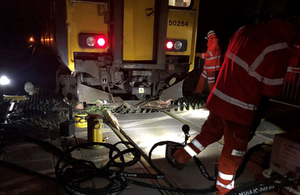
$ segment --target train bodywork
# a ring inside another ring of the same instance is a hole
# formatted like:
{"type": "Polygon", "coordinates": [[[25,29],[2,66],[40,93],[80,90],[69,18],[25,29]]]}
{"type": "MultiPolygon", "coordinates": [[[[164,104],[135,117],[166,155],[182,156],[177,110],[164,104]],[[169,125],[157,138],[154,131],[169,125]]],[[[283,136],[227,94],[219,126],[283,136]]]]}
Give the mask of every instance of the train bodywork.
{"type": "Polygon", "coordinates": [[[97,99],[111,100],[113,94],[131,94],[141,99],[147,97],[158,96],[164,90],[174,85],[183,79],[186,74],[194,69],[194,58],[196,46],[199,0],[47,0],[48,8],[46,15],[41,37],[41,43],[54,49],[60,60],[72,73],[59,76],[63,95],[70,93],[80,102],[90,102],[97,99]]]}

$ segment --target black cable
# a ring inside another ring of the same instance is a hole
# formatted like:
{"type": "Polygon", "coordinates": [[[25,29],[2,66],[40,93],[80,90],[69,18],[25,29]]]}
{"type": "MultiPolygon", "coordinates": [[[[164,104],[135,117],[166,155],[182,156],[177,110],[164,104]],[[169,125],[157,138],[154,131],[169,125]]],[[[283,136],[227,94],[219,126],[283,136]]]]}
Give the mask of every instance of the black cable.
{"type": "MultiPolygon", "coordinates": [[[[171,144],[175,146],[184,146],[181,144],[176,142],[168,141],[161,141],[163,142],[159,142],[153,145],[149,152],[149,164],[150,164],[152,168],[154,168],[156,172],[163,175],[163,174],[155,165],[152,161],[151,157],[152,153],[152,152],[156,147],[164,145],[171,144]]],[[[195,161],[196,164],[205,178],[211,181],[215,181],[216,180],[216,176],[210,176],[202,163],[197,157],[193,157],[195,161]]]]}
{"type": "Polygon", "coordinates": [[[246,183],[232,190],[225,195],[238,195],[242,194],[253,195],[261,194],[267,192],[273,191],[276,189],[280,189],[285,187],[292,186],[294,183],[294,181],[285,176],[280,176],[281,178],[279,179],[275,176],[274,178],[270,178],[260,182],[259,181],[251,182],[246,183]],[[282,181],[278,183],[276,183],[274,182],[280,180],[282,181]]]}
{"type": "Polygon", "coordinates": [[[162,186],[154,185],[128,178],[130,177],[156,179],[162,179],[166,177],[154,164],[151,159],[151,152],[158,146],[170,143],[176,144],[176,142],[165,141],[157,143],[153,146],[149,153],[149,163],[151,166],[158,174],[124,173],[124,167],[132,165],[139,161],[141,155],[138,149],[134,147],[134,145],[128,142],[119,142],[113,145],[105,143],[96,142],[78,145],[66,151],[62,157],[58,161],[55,168],[56,176],[59,182],[68,194],[87,194],[91,195],[95,194],[106,195],[119,194],[126,188],[128,183],[130,183],[144,187],[152,188],[160,190],[165,190],[177,192],[194,193],[204,193],[216,191],[214,186],[204,189],[188,189],[176,188],[169,183],[170,186],[162,186]],[[110,149],[109,154],[109,162],[104,167],[98,168],[90,161],[74,159],[69,158],[71,152],[79,148],[85,148],[94,145],[99,145],[110,149]],[[103,178],[107,180],[108,184],[101,188],[81,188],[80,184],[95,178],[103,178]],[[130,152],[135,157],[130,162],[125,162],[123,155],[130,152]],[[131,145],[132,147],[122,151],[121,151],[116,147],[120,144],[131,145]],[[117,162],[115,161],[120,158],[121,162],[117,162]]]}
{"type": "Polygon", "coordinates": [[[34,171],[28,169],[24,167],[19,166],[15,164],[2,160],[0,160],[0,166],[4,166],[4,167],[16,170],[22,173],[36,176],[44,178],[49,179],[56,182],[57,181],[56,178],[51,177],[34,171]]]}
{"type": "Polygon", "coordinates": [[[273,145],[262,143],[260,144],[258,144],[249,149],[245,155],[242,163],[239,167],[235,175],[235,179],[239,178],[240,176],[243,172],[247,164],[251,157],[254,153],[256,151],[258,151],[262,149],[262,146],[271,146],[273,145]]]}
{"type": "MultiPolygon", "coordinates": [[[[204,193],[213,192],[217,190],[215,187],[216,186],[209,187],[211,188],[201,189],[186,189],[173,187],[173,185],[169,182],[168,182],[171,187],[159,187],[159,189],[171,191],[189,193],[204,193]]],[[[170,141],[161,141],[163,142],[159,142],[153,145],[149,152],[149,163],[154,170],[159,174],[164,176],[164,175],[156,166],[152,161],[151,157],[153,151],[156,147],[164,145],[171,144],[175,146],[184,146],[181,144],[176,142],[170,141]]],[[[202,174],[205,175],[205,174],[209,176],[210,175],[206,172],[205,173],[200,169],[202,174]]],[[[154,188],[156,187],[149,184],[145,184],[147,185],[151,185],[148,187],[154,188]]],[[[198,163],[199,161],[201,165],[202,164],[199,159],[198,158],[198,163]]],[[[203,169],[206,171],[205,168],[203,169]]],[[[146,187],[148,186],[143,186],[146,187]]],[[[139,185],[141,185],[140,183],[139,185]]]]}
{"type": "Polygon", "coordinates": [[[154,185],[147,183],[142,182],[134,180],[132,180],[128,179],[129,184],[130,183],[144,187],[157,189],[159,190],[163,190],[176,192],[191,193],[199,194],[213,192],[217,191],[216,187],[214,186],[208,187],[210,188],[198,189],[186,189],[173,187],[161,186],[154,185]]]}
{"type": "Polygon", "coordinates": [[[193,158],[195,162],[202,174],[207,180],[212,181],[216,181],[217,177],[215,176],[210,176],[207,171],[205,167],[201,161],[195,156],[193,158]]]}
{"type": "Polygon", "coordinates": [[[96,142],[78,145],[66,151],[62,157],[58,159],[55,169],[55,173],[57,178],[59,182],[68,194],[87,194],[92,195],[96,194],[101,195],[109,195],[118,194],[122,192],[127,186],[127,182],[126,178],[122,174],[125,166],[121,166],[125,163],[124,157],[120,150],[116,146],[120,143],[113,145],[106,143],[96,142]],[[85,148],[94,145],[99,145],[104,147],[110,149],[110,160],[104,167],[100,168],[96,167],[93,162],[85,160],[77,160],[79,159],[70,160],[68,157],[71,152],[79,148],[85,148]],[[83,188],[79,185],[86,181],[94,179],[95,178],[102,178],[106,179],[109,183],[105,186],[100,188],[83,188]],[[118,157],[121,161],[121,164],[115,161],[118,157]],[[120,170],[112,170],[111,167],[118,168],[120,170]],[[113,152],[118,153],[113,157],[113,152]]]}
{"type": "MultiPolygon", "coordinates": [[[[119,194],[125,189],[129,183],[145,187],[176,192],[193,193],[204,193],[213,192],[217,190],[215,186],[211,186],[210,188],[202,189],[185,189],[174,187],[169,181],[169,186],[162,186],[150,184],[143,182],[134,180],[128,178],[138,178],[161,179],[165,178],[165,175],[156,166],[152,161],[151,157],[153,151],[156,147],[168,144],[172,144],[176,146],[182,146],[182,144],[176,142],[168,141],[159,142],[153,145],[153,146],[149,152],[149,163],[151,166],[158,174],[133,173],[127,173],[123,171],[126,166],[132,166],[140,160],[141,155],[139,150],[134,145],[129,142],[118,142],[112,145],[107,143],[97,142],[81,144],[71,148],[64,152],[50,143],[45,141],[30,137],[26,137],[24,140],[38,145],[46,151],[51,152],[59,158],[56,165],[55,170],[56,178],[49,178],[55,180],[63,187],[68,194],[108,195],[119,194]],[[109,149],[109,160],[105,166],[98,168],[92,161],[77,159],[71,157],[71,152],[80,148],[86,148],[94,145],[99,145],[109,149]],[[81,187],[81,184],[95,178],[103,178],[107,180],[108,184],[100,188],[85,188],[81,187]],[[131,161],[125,162],[124,155],[129,153],[134,156],[131,161]],[[117,148],[121,144],[133,146],[121,151],[117,148]],[[122,162],[116,162],[118,158],[122,162]]],[[[228,195],[235,195],[243,191],[256,190],[260,186],[264,187],[258,190],[271,189],[274,184],[270,184],[266,185],[258,183],[254,183],[251,187],[237,188],[228,195]]],[[[252,154],[266,144],[259,144],[249,149],[241,166],[236,175],[238,177],[243,171],[252,154]]],[[[216,181],[216,176],[210,177],[205,168],[199,159],[195,157],[194,159],[198,167],[201,171],[205,178],[211,181],[216,181]]],[[[14,166],[2,160],[1,165],[10,166],[14,166]]],[[[33,172],[29,170],[27,170],[28,174],[33,172]]],[[[281,187],[281,185],[276,185],[276,187],[281,187]]],[[[24,172],[25,169],[21,168],[24,172]]]]}

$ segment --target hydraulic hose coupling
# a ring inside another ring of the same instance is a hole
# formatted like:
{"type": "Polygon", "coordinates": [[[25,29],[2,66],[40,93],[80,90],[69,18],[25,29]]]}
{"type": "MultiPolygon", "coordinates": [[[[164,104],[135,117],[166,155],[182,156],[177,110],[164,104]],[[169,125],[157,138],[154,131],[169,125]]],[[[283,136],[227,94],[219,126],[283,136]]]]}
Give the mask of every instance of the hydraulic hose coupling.
{"type": "Polygon", "coordinates": [[[190,136],[189,133],[190,127],[188,125],[184,124],[182,127],[182,131],[184,132],[185,136],[185,140],[184,145],[186,145],[188,140],[190,136]]]}

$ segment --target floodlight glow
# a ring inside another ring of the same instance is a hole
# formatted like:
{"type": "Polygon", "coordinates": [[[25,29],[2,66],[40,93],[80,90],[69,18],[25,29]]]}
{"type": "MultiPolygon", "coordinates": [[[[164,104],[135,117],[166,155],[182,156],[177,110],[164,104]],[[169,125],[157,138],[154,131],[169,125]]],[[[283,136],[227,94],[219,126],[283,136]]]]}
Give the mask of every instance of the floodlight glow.
{"type": "Polygon", "coordinates": [[[29,42],[34,42],[34,38],[32,37],[30,37],[29,40],[29,42]]]}
{"type": "Polygon", "coordinates": [[[0,81],[0,85],[8,85],[10,82],[10,80],[5,76],[1,76],[0,81]]]}

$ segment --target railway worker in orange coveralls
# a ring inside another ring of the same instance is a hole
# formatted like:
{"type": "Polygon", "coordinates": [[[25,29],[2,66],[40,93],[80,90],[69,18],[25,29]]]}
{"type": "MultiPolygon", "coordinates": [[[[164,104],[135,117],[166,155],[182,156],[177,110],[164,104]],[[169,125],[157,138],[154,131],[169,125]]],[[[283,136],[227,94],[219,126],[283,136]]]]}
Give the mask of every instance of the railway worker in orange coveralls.
{"type": "Polygon", "coordinates": [[[201,94],[203,90],[205,83],[206,79],[208,84],[209,90],[211,92],[215,84],[215,80],[216,72],[220,70],[221,60],[221,48],[219,45],[219,41],[216,35],[215,31],[211,30],[207,33],[207,35],[206,39],[208,40],[207,45],[207,51],[204,53],[198,53],[197,52],[196,57],[201,57],[199,58],[205,59],[205,64],[204,62],[203,70],[198,81],[197,86],[195,92],[201,94]]]}
{"type": "Polygon", "coordinates": [[[247,149],[252,121],[254,120],[254,115],[262,97],[274,97],[279,93],[282,87],[289,60],[294,50],[299,51],[299,43],[291,42],[298,32],[297,23],[292,23],[292,19],[282,19],[276,18],[264,24],[259,24],[242,27],[231,38],[216,84],[208,98],[206,106],[210,113],[202,128],[201,132],[189,143],[185,146],[175,151],[172,161],[176,167],[182,166],[202,151],[209,145],[219,140],[224,135],[224,144],[219,163],[216,185],[219,195],[223,195],[235,188],[235,174],[242,161],[247,149]]]}

